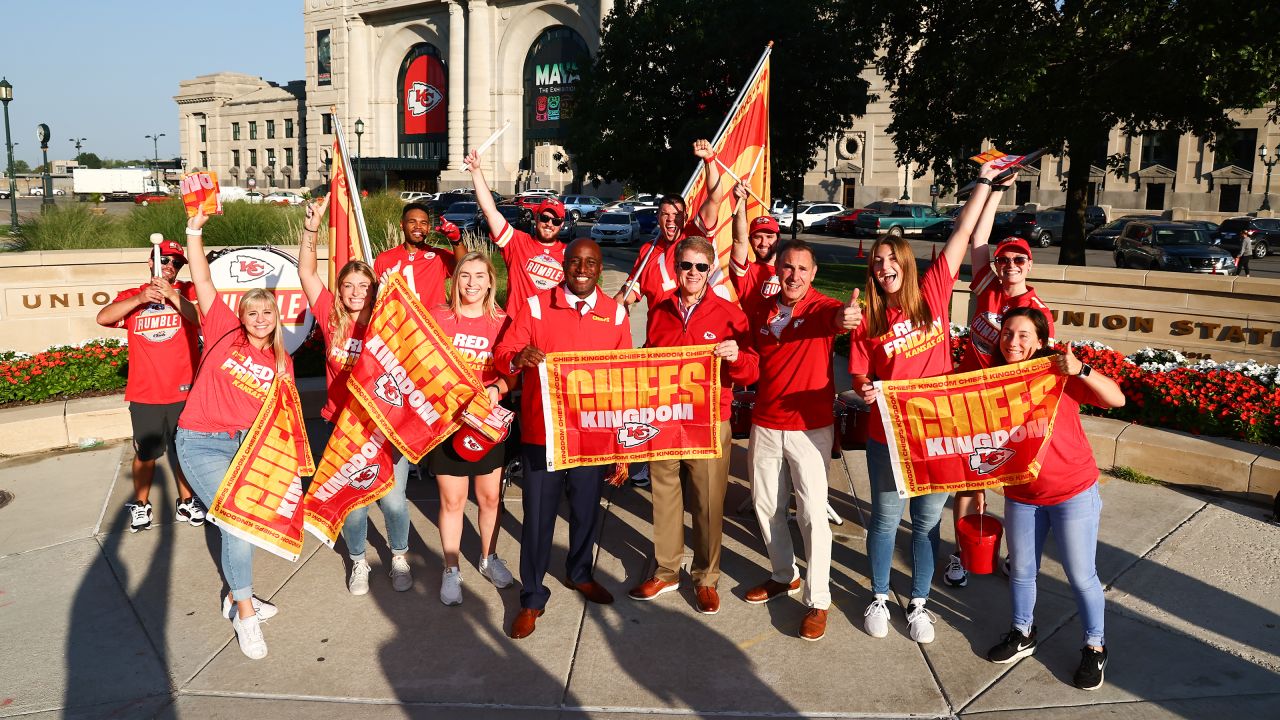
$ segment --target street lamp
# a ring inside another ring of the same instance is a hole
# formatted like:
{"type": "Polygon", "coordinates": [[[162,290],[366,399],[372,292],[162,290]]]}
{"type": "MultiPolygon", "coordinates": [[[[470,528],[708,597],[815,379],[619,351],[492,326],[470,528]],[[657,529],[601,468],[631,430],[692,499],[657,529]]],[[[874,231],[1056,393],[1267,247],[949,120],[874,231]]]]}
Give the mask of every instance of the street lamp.
{"type": "Polygon", "coordinates": [[[900,200],[906,201],[910,200],[909,189],[909,163],[904,166],[904,172],[903,191],[900,200]]]}
{"type": "Polygon", "coordinates": [[[1271,211],[1269,200],[1269,189],[1272,171],[1273,167],[1280,161],[1280,157],[1272,157],[1268,160],[1268,150],[1265,144],[1259,147],[1258,155],[1260,160],[1266,169],[1266,175],[1264,195],[1264,200],[1258,211],[1271,211]]]}
{"type": "Polygon", "coordinates": [[[16,181],[14,171],[13,142],[12,144],[9,122],[9,104],[13,98],[13,86],[4,78],[0,78],[0,103],[4,105],[5,138],[7,153],[7,174],[9,179],[11,212],[11,220],[10,235],[16,235],[19,229],[17,205],[17,196],[16,181]]]}
{"type": "Polygon", "coordinates": [[[42,212],[52,207],[54,203],[51,167],[48,158],[48,144],[51,137],[51,131],[47,124],[40,123],[37,127],[37,135],[41,148],[43,156],[42,189],[42,212]]]}
{"type": "Polygon", "coordinates": [[[158,133],[160,134],[145,135],[144,138],[153,140],[153,153],[154,157],[153,176],[154,190],[159,192],[160,188],[159,183],[155,176],[158,175],[159,170],[158,165],[158,142],[159,138],[164,137],[165,133],[158,133]]]}
{"type": "Polygon", "coordinates": [[[268,168],[269,180],[271,189],[275,188],[274,182],[275,170],[277,160],[276,155],[272,154],[268,156],[268,168]]]}
{"type": "Polygon", "coordinates": [[[361,145],[362,136],[364,132],[364,124],[362,120],[358,118],[354,125],[355,131],[357,138],[357,155],[355,163],[356,177],[356,185],[357,189],[362,186],[361,169],[362,148],[361,145]]]}
{"type": "Polygon", "coordinates": [[[82,143],[88,139],[86,138],[73,138],[69,140],[74,143],[76,150],[76,155],[74,159],[79,163],[79,158],[81,154],[82,143]]]}

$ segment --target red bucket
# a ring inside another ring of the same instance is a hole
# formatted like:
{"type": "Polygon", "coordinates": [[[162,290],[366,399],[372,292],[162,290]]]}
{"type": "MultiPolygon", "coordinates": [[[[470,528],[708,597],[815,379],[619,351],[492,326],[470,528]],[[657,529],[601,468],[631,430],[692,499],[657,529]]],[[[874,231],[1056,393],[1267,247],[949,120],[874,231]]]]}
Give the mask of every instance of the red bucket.
{"type": "Polygon", "coordinates": [[[984,514],[970,514],[956,522],[957,540],[965,569],[974,574],[992,574],[997,566],[997,558],[1004,526],[998,519],[984,514]]]}

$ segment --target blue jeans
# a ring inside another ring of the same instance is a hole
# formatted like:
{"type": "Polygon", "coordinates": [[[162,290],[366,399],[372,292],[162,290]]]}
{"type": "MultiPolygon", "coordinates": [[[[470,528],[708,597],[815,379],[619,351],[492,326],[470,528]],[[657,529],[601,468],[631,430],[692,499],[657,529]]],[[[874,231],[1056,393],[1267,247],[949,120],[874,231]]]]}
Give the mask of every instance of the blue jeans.
{"type": "MultiPolygon", "coordinates": [[[[383,512],[387,533],[387,539],[394,556],[406,553],[408,548],[409,520],[409,509],[406,494],[406,489],[410,460],[393,449],[393,455],[399,456],[394,465],[394,484],[391,490],[376,502],[383,512]]],[[[363,558],[366,546],[369,505],[348,512],[343,525],[342,536],[347,546],[349,555],[354,559],[363,558]]]]}
{"type": "MultiPolygon", "coordinates": [[[[206,507],[210,507],[235,455],[247,433],[247,428],[234,434],[201,432],[177,428],[175,441],[181,466],[193,491],[206,507]]],[[[230,534],[219,526],[221,538],[221,569],[235,601],[243,601],[252,598],[252,568],[253,546],[246,541],[230,534]]]]}
{"type": "MultiPolygon", "coordinates": [[[[896,532],[908,500],[897,496],[887,445],[869,439],[866,452],[871,488],[872,512],[867,538],[867,549],[872,571],[872,589],[874,594],[888,594],[896,532]]],[[[948,497],[948,493],[933,493],[909,499],[912,547],[912,585],[911,598],[928,598],[938,552],[940,519],[948,497]]]]}
{"type": "Polygon", "coordinates": [[[1005,528],[1010,560],[1010,592],[1013,611],[1013,626],[1024,634],[1029,634],[1033,621],[1037,590],[1036,579],[1045,540],[1049,531],[1053,530],[1067,578],[1073,591],[1083,627],[1086,645],[1104,646],[1104,594],[1095,566],[1097,540],[1102,503],[1096,482],[1090,488],[1057,505],[1039,506],[1006,499],[1005,528]]]}

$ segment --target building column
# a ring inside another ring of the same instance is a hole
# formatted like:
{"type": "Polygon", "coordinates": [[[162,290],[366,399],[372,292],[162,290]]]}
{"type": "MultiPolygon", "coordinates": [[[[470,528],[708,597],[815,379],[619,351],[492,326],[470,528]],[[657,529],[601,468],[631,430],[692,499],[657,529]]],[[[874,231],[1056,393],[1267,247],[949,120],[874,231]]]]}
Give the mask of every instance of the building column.
{"type": "MultiPolygon", "coordinates": [[[[466,112],[466,148],[475,148],[492,133],[492,104],[491,69],[494,63],[492,55],[492,39],[491,10],[486,0],[468,0],[468,40],[466,112]]],[[[485,168],[491,168],[493,163],[485,162],[485,168]]]]}
{"type": "Polygon", "coordinates": [[[612,12],[615,4],[613,0],[600,0],[599,9],[600,28],[603,32],[605,18],[612,12]]]}
{"type": "Polygon", "coordinates": [[[445,170],[460,170],[462,160],[468,149],[465,140],[465,109],[466,26],[466,20],[461,2],[451,2],[448,7],[448,31],[449,35],[447,77],[448,87],[447,104],[448,140],[445,170]]]}

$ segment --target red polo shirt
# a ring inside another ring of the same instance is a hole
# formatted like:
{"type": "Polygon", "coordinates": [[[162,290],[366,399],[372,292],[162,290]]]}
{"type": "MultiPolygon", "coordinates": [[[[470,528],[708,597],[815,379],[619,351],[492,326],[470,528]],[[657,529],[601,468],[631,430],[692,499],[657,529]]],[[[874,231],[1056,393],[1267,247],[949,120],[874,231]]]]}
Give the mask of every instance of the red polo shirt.
{"type": "Polygon", "coordinates": [[[499,248],[507,268],[508,291],[506,310],[507,315],[514,318],[529,297],[543,293],[559,285],[564,279],[563,265],[566,245],[557,240],[549,244],[544,244],[523,231],[516,230],[506,221],[490,236],[499,248]]]}
{"type": "Polygon", "coordinates": [[[734,304],[708,292],[686,317],[676,293],[669,295],[648,312],[646,347],[653,348],[715,344],[728,339],[734,339],[739,347],[738,359],[733,364],[722,360],[720,410],[721,420],[727,420],[731,411],[734,385],[749,385],[759,378],[759,359],[752,346],[746,315],[734,304]]]}
{"type": "Polygon", "coordinates": [[[843,311],[844,304],[811,288],[792,309],[790,320],[776,337],[769,324],[779,315],[779,303],[756,303],[747,310],[754,346],[760,357],[760,374],[752,424],[776,430],[812,430],[832,425],[835,394],[832,358],[836,319],[843,311]]]}
{"type": "MultiPolygon", "coordinates": [[[[510,374],[511,362],[527,346],[532,345],[545,353],[558,352],[620,349],[630,349],[632,345],[629,321],[625,309],[598,289],[593,290],[593,307],[584,313],[566,298],[566,287],[560,286],[547,293],[530,298],[500,339],[494,354],[495,364],[500,371],[510,374]]],[[[541,397],[542,386],[537,366],[522,370],[521,428],[523,442],[535,445],[546,445],[546,438],[541,397]]],[[[585,298],[578,303],[591,301],[585,298]]]]}
{"type": "Polygon", "coordinates": [[[382,283],[391,271],[398,271],[405,279],[410,289],[416,293],[425,307],[432,307],[446,301],[445,284],[454,271],[457,262],[452,250],[433,247],[411,251],[405,243],[378,254],[374,264],[375,273],[382,283]]]}

